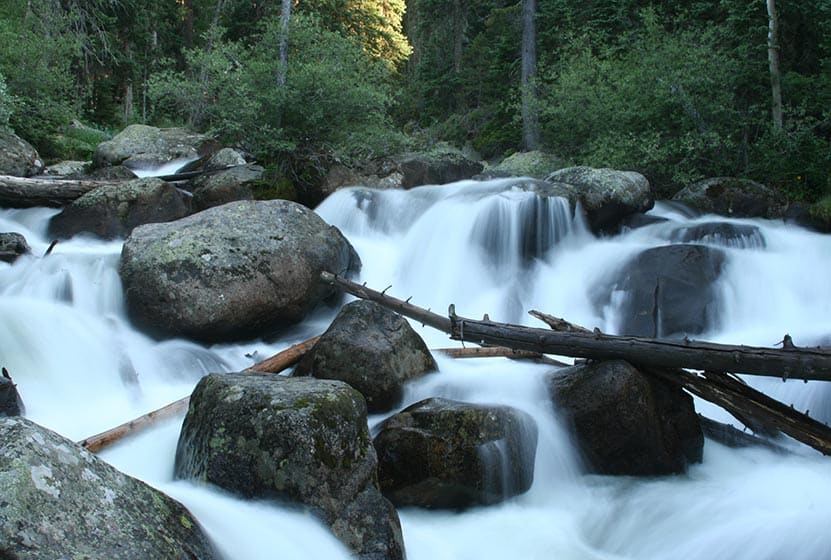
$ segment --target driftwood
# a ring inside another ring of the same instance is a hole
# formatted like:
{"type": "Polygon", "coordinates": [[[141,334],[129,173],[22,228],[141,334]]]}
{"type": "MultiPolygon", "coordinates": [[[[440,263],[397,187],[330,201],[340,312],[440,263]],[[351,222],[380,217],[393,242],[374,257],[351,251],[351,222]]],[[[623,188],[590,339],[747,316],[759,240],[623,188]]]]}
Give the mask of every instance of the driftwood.
{"type": "Polygon", "coordinates": [[[0,175],[0,206],[18,208],[41,207],[63,207],[93,189],[116,181],[71,180],[67,179],[24,178],[5,175],[0,175]]]}
{"type": "Polygon", "coordinates": [[[550,365],[561,366],[568,366],[569,364],[555,360],[537,352],[531,352],[502,347],[462,347],[460,348],[451,348],[431,349],[432,352],[442,354],[452,358],[462,359],[467,358],[498,357],[505,357],[511,359],[516,359],[529,360],[550,365]]]}
{"type": "MultiPolygon", "coordinates": [[[[187,396],[159,409],[153,411],[106,431],[77,442],[91,452],[96,453],[102,450],[125,437],[136,433],[163,419],[174,417],[183,413],[187,410],[191,396],[187,396]]],[[[320,337],[315,337],[292,346],[246,369],[243,373],[263,372],[268,373],[278,373],[294,365],[312,348],[320,337]]]]}
{"type": "Polygon", "coordinates": [[[484,320],[478,321],[457,316],[451,304],[449,311],[450,328],[434,313],[327,273],[322,273],[322,280],[335,285],[358,297],[364,296],[410,317],[449,333],[452,339],[486,345],[502,346],[520,350],[601,360],[624,359],[647,373],[681,386],[691,392],[722,407],[738,417],[784,433],[826,454],[831,454],[831,431],[828,427],[721,372],[735,371],[765,376],[831,381],[831,351],[826,348],[797,348],[786,335],[782,349],[715,344],[685,340],[681,341],[607,335],[596,330],[591,332],[539,312],[531,313],[557,330],[539,329],[484,320]],[[705,370],[703,378],[682,368],[705,370]]]}

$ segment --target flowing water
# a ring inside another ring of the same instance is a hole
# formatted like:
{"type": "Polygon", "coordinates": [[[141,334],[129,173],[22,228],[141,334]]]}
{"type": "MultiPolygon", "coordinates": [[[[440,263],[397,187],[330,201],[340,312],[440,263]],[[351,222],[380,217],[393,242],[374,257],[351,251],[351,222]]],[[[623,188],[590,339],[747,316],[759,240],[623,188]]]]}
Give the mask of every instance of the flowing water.
{"type": "MultiPolygon", "coordinates": [[[[341,190],[318,207],[319,215],[344,231],[363,259],[361,282],[442,314],[452,302],[460,315],[541,326],[525,313],[533,308],[612,333],[618,323],[615,296],[599,310],[592,302],[592,291],[640,250],[681,240],[686,230],[714,221],[728,222],[749,234],[737,237],[712,235],[704,241],[723,247],[728,257],[718,288],[721,320],[698,338],[722,342],[771,346],[789,332],[797,345],[827,344],[831,339],[831,238],[775,222],[691,216],[675,206],[660,205],[650,213],[668,220],[608,238],[596,238],[557,200],[542,200],[501,180],[399,191],[341,190]]],[[[732,450],[707,440],[702,464],[692,467],[687,475],[644,479],[587,475],[541,385],[548,367],[497,359],[457,360],[437,356],[440,371],[408,386],[403,406],[430,396],[515,406],[529,413],[540,427],[535,476],[531,491],[504,504],[452,513],[406,509],[400,511],[408,560],[601,559],[815,559],[831,557],[831,460],[790,441],[791,455],[759,449],[732,450]]],[[[9,369],[26,403],[28,417],[72,439],[82,439],[189,394],[196,381],[207,372],[235,371],[325,329],[332,315],[315,315],[284,340],[204,347],[185,340],[154,341],[133,329],[126,317],[117,268],[121,244],[80,237],[61,243],[44,259],[46,224],[54,209],[0,210],[0,230],[24,233],[35,254],[12,265],[0,264],[0,364],[9,369]]],[[[240,501],[215,490],[172,479],[173,458],[181,420],[177,418],[102,452],[104,460],[176,497],[191,509],[228,559],[346,559],[348,554],[313,517],[266,503],[240,501]]],[[[753,380],[754,385],[826,422],[831,421],[831,393],[818,383],[753,380]]],[[[414,324],[431,348],[451,346],[448,336],[414,324]]],[[[696,408],[717,419],[730,420],[721,410],[697,400],[696,408]]]]}

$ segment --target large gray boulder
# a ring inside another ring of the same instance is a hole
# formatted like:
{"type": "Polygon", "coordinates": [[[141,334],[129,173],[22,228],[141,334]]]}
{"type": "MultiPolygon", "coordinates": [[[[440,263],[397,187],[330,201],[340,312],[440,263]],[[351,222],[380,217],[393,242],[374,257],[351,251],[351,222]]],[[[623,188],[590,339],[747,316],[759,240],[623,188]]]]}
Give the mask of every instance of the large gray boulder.
{"type": "Polygon", "coordinates": [[[5,232],[0,234],[0,261],[11,263],[15,262],[21,255],[31,254],[31,248],[23,235],[16,232],[5,232]]]}
{"type": "Polygon", "coordinates": [[[785,201],[777,192],[763,184],[747,179],[727,177],[717,177],[702,180],[687,186],[673,196],[672,200],[682,203],[703,213],[711,213],[734,217],[747,217],[780,218],[784,216],[786,209],[785,201]]]}
{"type": "Polygon", "coordinates": [[[516,176],[517,177],[529,177],[539,179],[543,179],[555,171],[564,167],[563,160],[554,154],[538,151],[529,151],[525,152],[517,152],[510,155],[496,165],[490,166],[483,171],[482,176],[490,178],[516,176]]]}
{"type": "Polygon", "coordinates": [[[629,171],[621,171],[604,168],[578,167],[570,167],[555,171],[544,178],[548,182],[568,185],[572,193],[571,199],[579,201],[585,211],[588,223],[593,231],[602,233],[616,230],[625,218],[634,214],[646,212],[654,206],[653,196],[648,180],[640,173],[629,171]]]}
{"type": "Polygon", "coordinates": [[[690,396],[677,387],[648,377],[625,361],[617,360],[579,365],[555,371],[548,375],[547,382],[550,396],[572,434],[589,470],[601,474],[646,476],[684,473],[689,464],[701,462],[703,450],[703,434],[690,396]]]}
{"type": "Polygon", "coordinates": [[[120,268],[129,315],[140,327],[157,334],[188,337],[208,342],[248,339],[270,335],[276,329],[302,320],[311,309],[336,292],[318,279],[322,270],[344,273],[360,270],[360,260],[352,247],[338,229],[325,223],[316,213],[294,202],[275,201],[240,201],[209,209],[173,222],[145,225],[135,228],[123,247],[120,268]]]}
{"type": "Polygon", "coordinates": [[[41,173],[44,168],[44,164],[35,148],[30,144],[16,135],[0,128],[0,175],[9,175],[21,177],[27,177],[41,173]]]}
{"type": "Polygon", "coordinates": [[[370,440],[364,400],[358,392],[342,382],[307,378],[289,378],[267,374],[215,374],[204,377],[194,390],[180,436],[175,463],[175,476],[210,483],[247,498],[278,500],[307,507],[324,521],[338,538],[360,558],[376,560],[404,559],[404,551],[398,515],[392,505],[382,496],[378,487],[376,454],[370,440]]]}
{"type": "Polygon", "coordinates": [[[174,558],[207,560],[219,557],[194,517],[179,503],[147,485],[118,471],[78,445],[24,418],[0,418],[0,558],[22,560],[65,559],[99,559],[122,560],[174,558]]]}
{"type": "Polygon", "coordinates": [[[677,337],[700,334],[716,326],[720,318],[717,282],[724,266],[725,254],[721,249],[702,245],[689,244],[661,246],[645,250],[629,261],[609,279],[594,289],[594,304],[599,310],[609,306],[612,301],[618,301],[615,311],[620,321],[616,329],[618,334],[651,337],[677,337]]]}
{"type": "Polygon", "coordinates": [[[386,420],[380,427],[374,443],[379,459],[379,475],[382,492],[397,505],[456,509],[476,505],[497,503],[527,491],[533,482],[537,435],[537,426],[529,415],[511,407],[478,405],[444,399],[432,398],[415,404],[386,420]]]}
{"type": "Polygon", "coordinates": [[[176,220],[190,214],[190,199],[173,185],[156,178],[147,178],[103,186],[91,190],[75,200],[49,221],[49,235],[55,238],[68,238],[78,234],[89,233],[104,239],[124,238],[138,225],[176,220]]]}
{"type": "Polygon", "coordinates": [[[139,124],[135,124],[127,127],[110,140],[100,143],[93,152],[93,167],[102,167],[124,165],[133,169],[154,167],[180,159],[192,159],[218,149],[216,142],[206,135],[192,132],[182,128],[158,128],[139,124]]]}
{"type": "Polygon", "coordinates": [[[436,363],[425,343],[412,328],[406,319],[374,302],[360,300],[345,305],[312,350],[307,353],[295,369],[294,375],[344,381],[360,392],[365,398],[369,412],[374,413],[389,411],[400,403],[405,382],[437,369],[436,363]]]}

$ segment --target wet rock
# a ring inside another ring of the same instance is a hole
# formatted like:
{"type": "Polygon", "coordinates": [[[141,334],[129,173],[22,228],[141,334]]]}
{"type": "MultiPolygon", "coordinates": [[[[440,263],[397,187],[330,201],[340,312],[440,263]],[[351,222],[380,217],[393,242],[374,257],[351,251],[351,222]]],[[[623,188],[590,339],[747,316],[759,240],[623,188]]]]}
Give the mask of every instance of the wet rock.
{"type": "Polygon", "coordinates": [[[181,558],[204,560],[219,558],[196,520],[182,505],[142,482],[121,473],[78,445],[24,418],[0,418],[0,559],[33,560],[68,558],[105,558],[113,560],[133,560],[139,558],[181,558]]]}
{"type": "Polygon", "coordinates": [[[31,249],[23,235],[15,232],[9,232],[5,233],[0,233],[0,261],[12,263],[21,256],[27,254],[31,254],[31,249]]]}
{"type": "Polygon", "coordinates": [[[443,399],[433,398],[414,404],[383,422],[374,441],[379,459],[379,475],[382,492],[397,505],[457,509],[475,505],[496,503],[528,491],[533,481],[538,428],[532,418],[525,413],[510,407],[477,405],[443,399]]]}
{"type": "Polygon", "coordinates": [[[620,323],[615,330],[618,334],[651,337],[674,337],[699,334],[717,325],[719,318],[718,293],[715,284],[720,276],[725,257],[724,251],[716,248],[693,244],[661,246],[644,251],[628,262],[607,281],[595,289],[594,302],[598,310],[615,303],[615,312],[620,318],[620,323]]]}
{"type": "Polygon", "coordinates": [[[574,197],[578,200],[584,209],[589,226],[594,232],[603,233],[618,231],[623,220],[633,214],[646,212],[653,207],[654,201],[649,183],[644,176],[636,172],[600,168],[580,167],[571,167],[558,170],[548,175],[545,180],[552,183],[561,183],[569,185],[574,197]]]}
{"type": "Polygon", "coordinates": [[[25,414],[25,408],[16,385],[5,367],[4,367],[0,376],[0,417],[5,416],[20,416],[25,414]]]}
{"type": "Polygon", "coordinates": [[[218,172],[200,176],[191,181],[193,192],[193,204],[194,210],[199,211],[212,207],[239,200],[253,200],[255,196],[255,186],[263,178],[264,168],[257,165],[250,164],[236,166],[218,172]]]}
{"type": "Polygon", "coordinates": [[[93,155],[93,166],[98,167],[124,165],[132,169],[154,167],[180,159],[193,159],[203,155],[208,151],[214,151],[219,148],[214,141],[205,135],[196,133],[180,128],[158,128],[145,125],[135,124],[127,127],[110,140],[98,144],[93,155]]]}
{"type": "Polygon", "coordinates": [[[690,396],[677,387],[648,377],[626,362],[618,360],[579,365],[552,372],[547,379],[549,394],[570,430],[589,470],[601,474],[646,476],[684,473],[689,464],[701,462],[703,450],[703,434],[690,396]]]}
{"type": "Polygon", "coordinates": [[[215,374],[204,377],[195,387],[181,433],[176,455],[175,472],[177,477],[209,482],[243,497],[283,501],[307,507],[331,527],[334,534],[360,558],[397,560],[405,556],[397,512],[378,490],[376,453],[371,444],[364,400],[358,392],[342,382],[309,378],[293,378],[255,373],[251,374],[215,374]]]}
{"type": "Polygon", "coordinates": [[[338,229],[328,225],[314,212],[296,203],[275,200],[271,201],[239,201],[208,209],[177,221],[136,227],[124,244],[120,267],[129,316],[141,327],[155,334],[187,337],[209,342],[249,339],[268,336],[277,329],[302,320],[311,309],[337,292],[318,280],[322,270],[349,273],[360,269],[360,260],[352,247],[338,229]]]}
{"type": "Polygon", "coordinates": [[[725,216],[744,217],[780,218],[784,215],[786,206],[780,196],[772,189],[762,184],[746,179],[723,177],[717,177],[702,180],[687,186],[673,196],[673,200],[682,203],[703,213],[712,213],[725,216]]]}
{"type": "Polygon", "coordinates": [[[62,212],[53,217],[49,224],[49,235],[55,238],[68,238],[81,233],[89,233],[104,239],[124,238],[136,227],[144,224],[170,221],[185,217],[190,211],[189,198],[185,196],[172,184],[153,178],[145,178],[96,188],[83,195],[64,208],[62,212]]]}
{"type": "Polygon", "coordinates": [[[11,132],[0,130],[0,174],[21,177],[27,177],[40,174],[44,167],[44,163],[41,159],[36,149],[24,140],[11,132]]]}
{"type": "Polygon", "coordinates": [[[295,369],[294,375],[344,381],[364,395],[369,412],[374,413],[389,411],[400,403],[405,383],[437,369],[436,364],[425,343],[403,317],[374,302],[360,300],[345,305],[312,350],[307,353],[295,369]]]}

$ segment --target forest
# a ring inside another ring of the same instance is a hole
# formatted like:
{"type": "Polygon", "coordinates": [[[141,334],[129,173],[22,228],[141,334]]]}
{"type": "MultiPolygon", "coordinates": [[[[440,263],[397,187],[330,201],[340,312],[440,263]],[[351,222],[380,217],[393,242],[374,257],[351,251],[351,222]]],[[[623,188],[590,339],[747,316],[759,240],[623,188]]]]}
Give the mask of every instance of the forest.
{"type": "Polygon", "coordinates": [[[636,170],[646,175],[658,195],[669,195],[691,181],[714,176],[748,177],[776,188],[790,200],[831,203],[831,1],[821,0],[690,0],[307,0],[0,0],[0,123],[34,145],[46,160],[88,159],[95,145],[132,123],[190,127],[240,149],[278,175],[296,183],[314,182],[333,164],[352,165],[444,143],[492,163],[518,151],[534,149],[552,154],[565,164],[636,170]]]}

